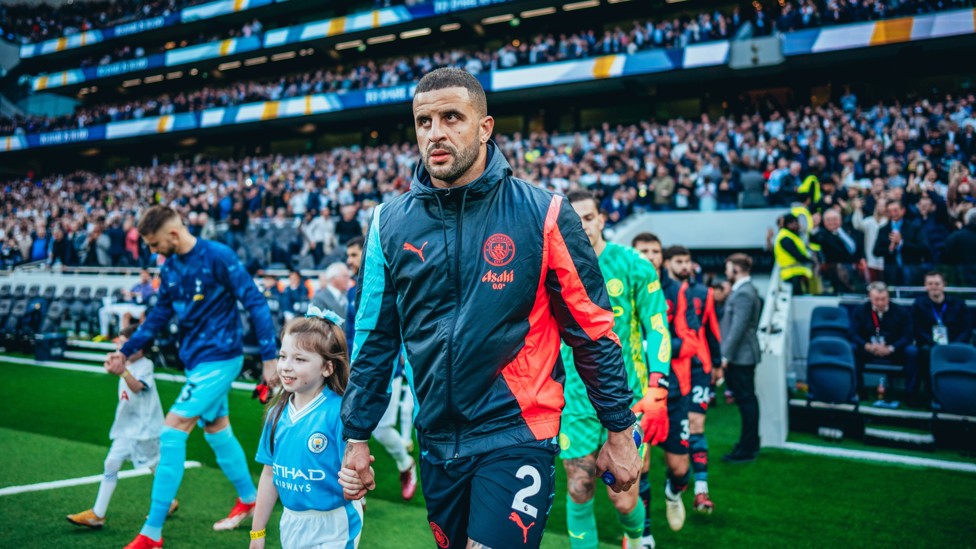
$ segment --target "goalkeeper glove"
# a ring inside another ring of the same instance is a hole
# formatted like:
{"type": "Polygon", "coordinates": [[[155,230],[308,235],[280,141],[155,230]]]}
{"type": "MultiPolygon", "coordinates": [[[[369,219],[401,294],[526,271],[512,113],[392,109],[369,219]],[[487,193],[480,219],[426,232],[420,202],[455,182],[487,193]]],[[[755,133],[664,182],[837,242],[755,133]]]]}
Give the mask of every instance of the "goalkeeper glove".
{"type": "Polygon", "coordinates": [[[667,439],[669,428],[669,421],[667,407],[668,388],[666,379],[659,373],[652,373],[648,389],[643,398],[632,407],[633,412],[640,416],[640,425],[644,433],[644,442],[656,445],[663,442],[667,439]]]}
{"type": "Polygon", "coordinates": [[[271,391],[269,385],[263,381],[257,385],[252,393],[252,398],[258,399],[261,404],[267,404],[271,396],[271,391]]]}

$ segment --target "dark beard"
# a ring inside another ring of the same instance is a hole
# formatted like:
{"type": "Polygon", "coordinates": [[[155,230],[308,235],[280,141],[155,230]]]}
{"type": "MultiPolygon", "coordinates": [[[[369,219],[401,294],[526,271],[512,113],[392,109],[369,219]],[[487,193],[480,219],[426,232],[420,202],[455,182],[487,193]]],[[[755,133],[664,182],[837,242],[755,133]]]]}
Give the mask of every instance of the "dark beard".
{"type": "Polygon", "coordinates": [[[448,183],[452,183],[469,170],[477,159],[479,151],[479,146],[472,147],[458,150],[454,150],[443,147],[453,153],[454,159],[453,163],[446,173],[442,174],[435,173],[435,170],[442,170],[445,168],[432,168],[429,162],[429,154],[425,154],[423,158],[424,164],[431,176],[448,183]]]}

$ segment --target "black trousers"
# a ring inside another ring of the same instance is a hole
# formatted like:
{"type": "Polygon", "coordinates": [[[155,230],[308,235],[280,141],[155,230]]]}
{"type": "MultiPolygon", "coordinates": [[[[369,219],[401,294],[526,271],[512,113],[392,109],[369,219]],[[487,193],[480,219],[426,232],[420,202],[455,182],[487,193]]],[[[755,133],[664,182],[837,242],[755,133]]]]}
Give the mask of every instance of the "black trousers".
{"type": "Polygon", "coordinates": [[[739,408],[741,419],[741,431],[740,438],[736,446],[739,451],[745,453],[756,453],[759,449],[759,406],[755,391],[755,365],[746,365],[730,364],[725,375],[729,388],[733,393],[736,404],[739,408]]]}

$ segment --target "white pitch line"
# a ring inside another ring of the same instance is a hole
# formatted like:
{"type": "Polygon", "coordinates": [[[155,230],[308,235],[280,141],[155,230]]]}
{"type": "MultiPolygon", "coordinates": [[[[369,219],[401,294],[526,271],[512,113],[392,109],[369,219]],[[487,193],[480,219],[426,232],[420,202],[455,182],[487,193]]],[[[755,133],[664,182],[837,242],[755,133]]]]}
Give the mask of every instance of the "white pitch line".
{"type": "Polygon", "coordinates": [[[976,473],[976,464],[950,461],[869,451],[827,447],[800,443],[787,442],[779,448],[803,453],[824,456],[886,463],[938,469],[961,472],[976,473]]]}
{"type": "MultiPolygon", "coordinates": [[[[38,361],[33,359],[4,355],[0,355],[0,362],[7,362],[24,365],[38,366],[43,367],[88,373],[108,375],[103,367],[85,365],[66,362],[54,361],[38,361]]],[[[164,373],[157,373],[153,375],[157,380],[184,383],[186,382],[186,377],[181,375],[176,375],[164,373]]],[[[256,383],[234,381],[231,388],[248,391],[253,391],[256,386],[256,383]]]]}
{"type": "MultiPolygon", "coordinates": [[[[84,477],[25,485],[0,488],[0,496],[4,496],[30,492],[49,490],[82,485],[99,483],[103,479],[103,475],[93,475],[84,477]]],[[[118,478],[129,478],[149,475],[153,474],[147,466],[142,468],[122,471],[118,474],[118,478]]],[[[196,461],[186,461],[183,466],[188,469],[201,467],[201,463],[196,461]]]]}

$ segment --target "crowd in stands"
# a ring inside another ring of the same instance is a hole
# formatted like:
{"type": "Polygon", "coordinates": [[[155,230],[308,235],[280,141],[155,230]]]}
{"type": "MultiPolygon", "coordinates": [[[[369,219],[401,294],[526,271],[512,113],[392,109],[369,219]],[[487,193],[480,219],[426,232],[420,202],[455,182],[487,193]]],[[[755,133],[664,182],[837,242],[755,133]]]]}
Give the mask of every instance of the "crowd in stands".
{"type": "MultiPolygon", "coordinates": [[[[972,4],[974,0],[958,0],[939,2],[917,1],[830,1],[821,6],[810,0],[800,5],[787,1],[780,16],[769,22],[762,9],[745,14],[736,6],[727,12],[702,12],[695,16],[638,21],[609,28],[542,34],[525,39],[516,39],[495,50],[454,50],[394,58],[277,77],[268,80],[239,82],[220,87],[211,86],[116,104],[80,105],[71,115],[56,117],[0,117],[0,135],[37,133],[105,124],[109,122],[222,107],[255,101],[283,99],[311,94],[381,88],[416,82],[422,74],[439,67],[459,67],[472,73],[620,53],[632,54],[647,49],[681,47],[701,42],[730,39],[747,20],[752,21],[758,34],[778,30],[785,31],[836,23],[843,23],[938,10],[972,4]]],[[[83,66],[101,65],[146,56],[144,48],[123,46],[110,54],[85,60],[83,66]]],[[[220,37],[260,35],[264,27],[255,20],[220,37]]],[[[192,44],[218,39],[201,35],[192,44]]]]}
{"type": "MultiPolygon", "coordinates": [[[[212,0],[125,0],[73,1],[69,0],[51,4],[44,2],[21,2],[0,4],[0,35],[10,41],[22,43],[34,43],[91,30],[108,28],[141,19],[174,14],[185,8],[216,1],[212,0]]],[[[400,4],[410,5],[420,3],[421,0],[374,0],[372,4],[377,8],[400,4]]]]}
{"type": "Polygon", "coordinates": [[[260,20],[254,19],[238,27],[234,27],[211,32],[201,32],[189,37],[183,36],[178,43],[174,41],[154,49],[147,50],[138,46],[134,48],[128,45],[122,45],[97,57],[88,57],[78,63],[78,67],[83,68],[108,65],[112,63],[142,58],[151,55],[164,52],[177,47],[184,47],[231,38],[240,38],[254,36],[261,36],[264,27],[260,20]]]}
{"type": "Polygon", "coordinates": [[[25,43],[37,42],[90,30],[101,29],[141,19],[176,13],[183,8],[207,2],[212,0],[104,0],[99,2],[88,2],[84,1],[51,3],[43,2],[33,2],[3,3],[0,7],[0,27],[4,36],[25,43]]]}
{"type": "MultiPolygon", "coordinates": [[[[976,229],[976,114],[973,94],[892,104],[862,105],[850,91],[836,104],[780,111],[770,103],[755,105],[747,115],[660,122],[645,121],[629,126],[604,126],[575,134],[545,133],[502,135],[496,139],[518,176],[561,193],[581,185],[599,193],[611,227],[634,212],[776,207],[805,203],[805,227],[795,229],[807,243],[821,243],[806,261],[820,274],[827,291],[863,291],[866,281],[884,279],[891,283],[919,283],[922,273],[940,265],[971,265],[966,283],[976,285],[971,273],[976,229]],[[905,246],[887,247],[893,231],[906,241],[905,246]]],[[[223,238],[260,263],[295,263],[298,259],[319,266],[337,246],[360,234],[373,206],[408,189],[418,157],[414,143],[337,149],[317,154],[203,161],[130,168],[107,174],[78,173],[12,181],[4,188],[0,261],[3,266],[26,261],[94,265],[146,264],[131,222],[142,207],[159,202],[178,206],[198,233],[223,238]]]]}

